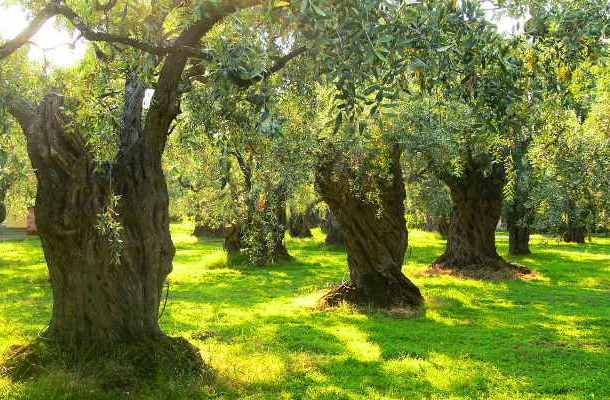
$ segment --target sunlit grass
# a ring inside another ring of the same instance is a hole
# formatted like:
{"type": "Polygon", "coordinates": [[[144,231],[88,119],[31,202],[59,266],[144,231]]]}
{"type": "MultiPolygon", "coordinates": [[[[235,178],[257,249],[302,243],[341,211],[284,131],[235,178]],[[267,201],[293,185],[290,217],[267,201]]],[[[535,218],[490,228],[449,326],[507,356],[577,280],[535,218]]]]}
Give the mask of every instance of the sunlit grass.
{"type": "MultiPolygon", "coordinates": [[[[191,226],[177,225],[172,227],[177,253],[170,282],[169,302],[160,322],[170,335],[183,336],[199,347],[205,359],[216,370],[216,381],[212,386],[192,388],[188,382],[177,382],[174,387],[150,387],[138,394],[137,398],[164,399],[214,398],[223,399],[610,399],[610,238],[597,238],[589,245],[562,244],[551,238],[534,235],[532,242],[534,255],[513,259],[536,270],[537,276],[527,281],[493,282],[462,280],[448,276],[427,277],[421,272],[443,251],[444,241],[434,233],[411,231],[406,272],[423,291],[427,304],[426,314],[415,318],[398,318],[381,313],[364,314],[348,307],[326,312],[315,308],[317,300],[329,285],[348,278],[343,250],[325,247],[322,234],[317,230],[313,239],[292,239],[287,243],[295,261],[265,268],[233,267],[227,264],[220,240],[198,240],[190,235],[191,226]]],[[[0,352],[12,344],[30,342],[46,325],[50,312],[50,292],[39,241],[29,238],[21,242],[0,242],[0,352]]],[[[58,371],[24,383],[14,383],[0,377],[0,399],[95,399],[134,398],[134,394],[104,393],[95,385],[58,371]]],[[[498,234],[500,252],[506,256],[507,236],[498,234]]]]}

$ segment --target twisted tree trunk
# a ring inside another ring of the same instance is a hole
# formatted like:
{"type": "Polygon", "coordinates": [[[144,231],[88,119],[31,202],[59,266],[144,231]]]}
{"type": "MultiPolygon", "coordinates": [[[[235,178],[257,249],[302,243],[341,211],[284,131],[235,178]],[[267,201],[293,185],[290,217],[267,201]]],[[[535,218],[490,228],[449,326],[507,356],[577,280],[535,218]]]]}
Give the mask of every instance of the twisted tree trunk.
{"type": "Polygon", "coordinates": [[[161,159],[170,124],[178,112],[177,82],[186,61],[183,57],[182,62],[166,64],[161,73],[160,83],[147,116],[146,126],[142,127],[142,104],[145,88],[134,75],[126,81],[125,103],[120,138],[119,155],[114,163],[102,166],[95,162],[81,134],[72,128],[73,124],[64,113],[64,97],[51,93],[35,108],[26,101],[14,95],[9,96],[9,109],[19,122],[26,136],[28,153],[37,177],[36,218],[53,291],[53,310],[46,336],[75,354],[112,350],[116,344],[149,343],[154,348],[165,347],[169,353],[182,352],[189,355],[188,368],[200,369],[203,365],[199,352],[185,341],[168,339],[159,326],[159,308],[166,277],[171,272],[174,250],[169,229],[168,195],[161,159]],[[175,81],[176,85],[168,85],[168,80],[175,81]]]}
{"type": "Polygon", "coordinates": [[[68,123],[63,111],[64,98],[54,93],[46,97],[34,113],[33,124],[26,123],[28,152],[36,173],[38,185],[36,204],[38,229],[46,258],[53,290],[53,311],[47,335],[66,346],[79,348],[121,342],[130,342],[161,338],[163,334],[158,323],[160,298],[165,279],[171,270],[174,250],[169,231],[168,197],[160,157],[152,157],[141,139],[141,104],[145,87],[129,81],[121,153],[116,163],[102,168],[95,163],[80,135],[67,129],[68,123]],[[114,204],[113,196],[117,196],[118,202],[114,204]]]}
{"type": "Polygon", "coordinates": [[[488,175],[477,164],[473,163],[465,169],[460,177],[450,176],[442,176],[443,180],[449,187],[454,207],[448,233],[445,252],[432,265],[437,268],[451,270],[463,275],[478,278],[497,278],[512,277],[516,274],[529,272],[526,268],[508,263],[497,253],[495,241],[495,231],[501,216],[503,195],[502,191],[505,180],[504,170],[502,166],[495,165],[488,175]]]}
{"type": "Polygon", "coordinates": [[[395,145],[388,155],[388,169],[366,179],[365,190],[379,189],[379,203],[365,200],[361,193],[355,193],[350,183],[357,179],[358,172],[352,169],[347,161],[338,154],[330,154],[327,159],[322,160],[316,172],[316,188],[344,229],[350,275],[350,282],[328,293],[323,300],[329,305],[335,305],[342,301],[363,305],[371,305],[383,308],[406,306],[418,306],[424,302],[419,289],[401,272],[407,245],[407,231],[404,210],[405,191],[400,164],[401,150],[395,145]]]}

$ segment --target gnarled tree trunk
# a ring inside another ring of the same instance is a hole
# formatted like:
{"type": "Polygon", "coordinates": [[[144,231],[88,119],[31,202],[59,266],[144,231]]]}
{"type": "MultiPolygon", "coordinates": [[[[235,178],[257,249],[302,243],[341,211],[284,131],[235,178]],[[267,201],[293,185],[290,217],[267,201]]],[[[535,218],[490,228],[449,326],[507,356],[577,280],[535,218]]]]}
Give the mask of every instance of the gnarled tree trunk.
{"type": "MultiPolygon", "coordinates": [[[[38,181],[36,204],[38,228],[47,262],[53,290],[53,311],[47,334],[55,340],[71,347],[88,347],[94,345],[157,339],[163,336],[158,321],[160,300],[165,279],[171,270],[174,250],[169,231],[168,196],[160,158],[151,157],[140,141],[123,145],[119,159],[115,164],[102,168],[96,165],[78,133],[69,132],[63,110],[63,97],[53,94],[46,97],[36,112],[34,123],[28,127],[28,150],[38,181]],[[119,196],[117,205],[113,205],[112,196],[119,196]]],[[[128,87],[128,96],[132,96],[135,109],[125,114],[133,121],[125,121],[125,128],[132,134],[139,135],[141,109],[144,87],[128,87]]]]}
{"type": "Polygon", "coordinates": [[[530,231],[528,226],[515,226],[508,222],[509,242],[509,253],[513,255],[526,255],[531,253],[529,246],[530,231]]]}
{"type": "Polygon", "coordinates": [[[330,208],[325,219],[323,226],[323,232],[326,233],[325,243],[329,245],[341,246],[345,246],[345,242],[344,233],[343,229],[338,219],[333,213],[330,208]]]}
{"type": "Polygon", "coordinates": [[[528,272],[526,268],[508,263],[496,252],[495,233],[502,212],[503,188],[505,181],[505,175],[503,167],[497,165],[493,167],[491,173],[487,174],[476,163],[467,166],[460,177],[452,176],[443,176],[443,181],[449,186],[453,207],[453,211],[448,233],[445,252],[432,265],[437,268],[451,270],[463,275],[478,278],[504,278],[513,277],[517,274],[528,272]]]}
{"type": "Polygon", "coordinates": [[[323,300],[329,305],[335,305],[342,301],[363,305],[371,305],[383,308],[406,306],[417,306],[423,303],[423,298],[418,288],[401,272],[407,245],[407,231],[404,211],[405,189],[400,166],[401,151],[397,145],[389,151],[388,170],[367,178],[364,189],[379,189],[379,202],[369,202],[360,193],[355,193],[350,183],[357,179],[357,173],[340,154],[329,154],[327,158],[321,161],[316,173],[316,187],[322,198],[327,204],[343,228],[347,250],[350,282],[328,293],[323,300]]]}
{"type": "MultiPolygon", "coordinates": [[[[177,98],[170,93],[167,99],[158,91],[148,115],[147,128],[142,128],[142,103],[145,87],[134,77],[127,80],[121,139],[117,160],[107,165],[99,165],[93,158],[81,134],[74,131],[64,111],[64,98],[57,94],[49,94],[36,109],[22,99],[13,98],[9,108],[26,133],[28,153],[37,178],[36,218],[53,292],[53,307],[46,337],[77,355],[99,352],[112,352],[116,345],[135,344],[141,349],[150,346],[146,353],[174,357],[178,352],[187,370],[201,370],[203,363],[198,351],[184,340],[168,338],[159,327],[159,309],[166,278],[172,269],[174,250],[169,231],[168,193],[161,163],[161,157],[170,123],[177,113],[177,98]],[[173,106],[163,107],[164,100],[173,106]]],[[[162,74],[172,73],[165,68],[162,74]]]]}

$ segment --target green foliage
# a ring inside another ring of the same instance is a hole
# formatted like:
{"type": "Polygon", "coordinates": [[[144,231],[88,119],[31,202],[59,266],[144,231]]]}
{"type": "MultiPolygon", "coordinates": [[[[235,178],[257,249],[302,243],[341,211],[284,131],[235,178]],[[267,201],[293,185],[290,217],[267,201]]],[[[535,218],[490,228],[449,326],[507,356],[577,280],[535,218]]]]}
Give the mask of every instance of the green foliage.
{"type": "Polygon", "coordinates": [[[123,231],[123,227],[119,219],[119,214],[117,210],[121,196],[118,196],[111,194],[109,198],[108,203],[104,211],[98,215],[98,219],[96,227],[98,234],[105,238],[108,243],[111,254],[110,255],[113,263],[117,266],[121,264],[121,255],[123,252],[123,245],[124,243],[122,237],[123,231]]]}
{"type": "Polygon", "coordinates": [[[574,113],[554,109],[548,110],[546,127],[534,147],[532,157],[540,183],[536,188],[532,200],[539,204],[539,213],[537,222],[540,229],[562,233],[571,225],[585,228],[590,233],[607,227],[609,184],[607,172],[610,168],[610,141],[602,133],[580,123],[574,113]]]}

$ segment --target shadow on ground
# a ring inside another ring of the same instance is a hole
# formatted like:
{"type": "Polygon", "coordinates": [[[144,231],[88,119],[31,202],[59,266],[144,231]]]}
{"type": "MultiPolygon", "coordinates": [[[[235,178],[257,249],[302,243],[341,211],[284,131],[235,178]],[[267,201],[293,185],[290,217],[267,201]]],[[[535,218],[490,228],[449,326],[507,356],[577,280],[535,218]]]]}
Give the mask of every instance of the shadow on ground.
{"type": "MultiPolygon", "coordinates": [[[[315,309],[316,301],[328,286],[347,278],[344,253],[339,249],[325,247],[319,231],[312,239],[288,241],[295,261],[263,268],[227,267],[220,240],[198,240],[190,236],[191,226],[173,226],[177,252],[169,293],[169,302],[162,319],[163,328],[172,335],[185,336],[200,348],[206,360],[218,371],[216,384],[186,393],[179,390],[141,393],[140,398],[298,399],[400,399],[411,398],[450,399],[569,399],[610,398],[610,239],[598,238],[585,246],[565,245],[536,235],[533,239],[533,255],[514,259],[538,271],[538,277],[529,281],[489,282],[462,280],[450,276],[424,277],[421,273],[443,250],[443,241],[433,233],[411,232],[409,258],[405,271],[422,289],[427,301],[426,315],[410,319],[395,318],[382,313],[362,313],[345,306],[329,312],[315,309]]],[[[50,297],[40,250],[35,240],[0,244],[0,351],[13,342],[29,340],[48,318],[50,297]]],[[[0,381],[1,398],[44,398],[35,381],[20,385],[0,381]]],[[[61,377],[53,377],[64,398],[77,398],[84,386],[60,383],[61,377]]],[[[506,252],[506,236],[499,235],[499,250],[506,252]]]]}

